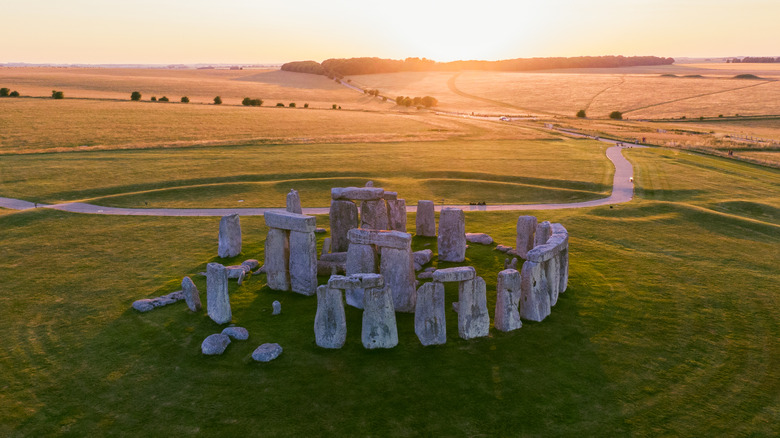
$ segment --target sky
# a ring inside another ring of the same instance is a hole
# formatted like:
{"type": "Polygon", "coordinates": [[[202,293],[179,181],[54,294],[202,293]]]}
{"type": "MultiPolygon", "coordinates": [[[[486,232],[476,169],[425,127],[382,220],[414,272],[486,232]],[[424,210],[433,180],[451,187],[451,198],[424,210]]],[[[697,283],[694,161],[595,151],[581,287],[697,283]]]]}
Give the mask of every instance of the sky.
{"type": "Polygon", "coordinates": [[[122,64],[226,63],[249,64],[371,56],[386,58],[424,57],[439,61],[463,59],[493,60],[527,57],[619,55],[646,55],[681,57],[780,56],[780,0],[502,0],[464,1],[394,0],[388,1],[310,0],[0,0],[3,18],[0,24],[0,62],[122,64]]]}

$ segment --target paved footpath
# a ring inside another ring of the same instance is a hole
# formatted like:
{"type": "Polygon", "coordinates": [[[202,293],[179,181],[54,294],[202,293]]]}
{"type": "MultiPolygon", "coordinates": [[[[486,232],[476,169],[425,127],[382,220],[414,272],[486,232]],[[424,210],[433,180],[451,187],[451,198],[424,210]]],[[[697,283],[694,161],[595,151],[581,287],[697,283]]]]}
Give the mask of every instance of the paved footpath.
{"type": "MultiPolygon", "coordinates": [[[[612,192],[609,197],[595,200],[571,203],[549,204],[510,204],[479,206],[473,205],[438,205],[434,208],[438,211],[445,207],[453,207],[468,211],[502,211],[547,210],[589,207],[629,202],[633,198],[634,185],[632,181],[633,169],[629,161],[620,153],[624,147],[645,147],[621,142],[625,146],[617,146],[619,142],[606,139],[598,139],[603,142],[617,144],[606,149],[606,156],[613,164],[615,169],[612,192]]],[[[51,205],[47,204],[37,204],[37,208],[46,208],[76,213],[112,215],[143,216],[222,216],[233,213],[237,213],[243,216],[258,216],[269,210],[278,210],[278,208],[225,208],[221,209],[175,208],[120,208],[100,206],[86,203],[74,202],[51,205]]],[[[36,204],[26,201],[16,199],[0,197],[0,207],[16,210],[25,210],[35,208],[36,204]]],[[[318,207],[316,208],[303,208],[303,214],[329,214],[329,207],[318,207]]],[[[407,206],[407,212],[416,212],[416,205],[407,206]]],[[[566,132],[570,134],[582,136],[576,133],[566,132]]]]}

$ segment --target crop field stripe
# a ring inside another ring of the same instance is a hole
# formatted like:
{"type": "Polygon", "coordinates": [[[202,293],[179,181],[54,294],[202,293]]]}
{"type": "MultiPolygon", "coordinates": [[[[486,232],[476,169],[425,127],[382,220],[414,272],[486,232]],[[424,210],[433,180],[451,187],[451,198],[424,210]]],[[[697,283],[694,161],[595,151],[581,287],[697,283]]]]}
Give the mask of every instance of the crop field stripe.
{"type": "Polygon", "coordinates": [[[692,96],[680,98],[658,103],[635,108],[623,111],[621,112],[624,114],[637,111],[644,109],[660,106],[686,100],[715,95],[720,94],[751,88],[776,82],[769,80],[756,84],[725,90],[700,94],[692,96]]]}
{"type": "Polygon", "coordinates": [[[466,93],[458,89],[455,84],[457,78],[462,73],[460,72],[452,76],[447,83],[448,88],[453,92],[463,97],[488,103],[494,104],[505,107],[528,112],[533,112],[548,115],[554,115],[553,113],[525,108],[513,105],[508,103],[490,99],[466,93]]]}
{"type": "Polygon", "coordinates": [[[587,111],[598,96],[611,89],[611,88],[618,87],[624,84],[626,80],[625,79],[625,75],[621,75],[620,82],[609,86],[600,91],[592,97],[584,109],[587,113],[587,111]]]}

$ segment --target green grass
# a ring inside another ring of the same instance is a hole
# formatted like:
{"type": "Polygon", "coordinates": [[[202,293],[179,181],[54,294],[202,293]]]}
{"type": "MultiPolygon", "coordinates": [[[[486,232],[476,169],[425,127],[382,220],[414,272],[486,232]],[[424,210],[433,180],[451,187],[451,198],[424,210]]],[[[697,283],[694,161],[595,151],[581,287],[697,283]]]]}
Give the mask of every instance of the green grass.
{"type": "MultiPolygon", "coordinates": [[[[679,174],[678,168],[656,167],[652,178],[645,172],[663,161],[664,151],[631,150],[628,155],[641,171],[635,174],[641,193],[663,194],[667,199],[640,199],[628,204],[587,209],[537,212],[539,218],[564,223],[571,235],[570,283],[549,318],[540,323],[526,322],[518,332],[502,333],[492,329],[489,338],[467,341],[457,338],[456,317],[450,306],[458,292],[447,287],[448,343],[424,349],[414,335],[412,315],[398,314],[400,346],[388,351],[366,351],[360,345],[360,311],[347,309],[348,341],[342,350],[328,351],[315,346],[312,328],[317,299],[267,290],[264,276],[253,277],[240,287],[230,281],[233,323],[249,328],[250,340],[231,344],[222,357],[203,357],[198,349],[203,338],[222,329],[202,313],[190,313],[182,302],[141,315],[129,307],[133,300],[177,290],[181,277],[201,271],[216,255],[218,219],[90,216],[43,210],[0,215],[0,309],[4,348],[0,349],[0,436],[144,434],[155,436],[203,433],[210,435],[319,435],[656,436],[774,436],[780,417],[780,308],[778,301],[780,228],[750,206],[729,205],[729,213],[707,207],[753,191],[733,182],[734,174],[762,175],[767,204],[780,197],[777,171],[682,153],[680,158],[698,163],[683,169],[696,175],[679,174]],[[285,352],[270,364],[254,364],[248,355],[264,342],[280,342],[285,352]],[[685,191],[699,176],[707,179],[695,197],[685,191]],[[273,300],[282,301],[283,315],[270,316],[273,300]]],[[[516,213],[466,213],[468,232],[488,232],[500,243],[513,245],[516,213]]],[[[467,251],[468,261],[487,282],[489,310],[494,317],[496,273],[503,268],[503,254],[473,243],[467,251]]],[[[244,217],[244,253],[228,262],[263,257],[263,218],[244,217]]],[[[435,247],[434,238],[414,238],[414,248],[435,247]]],[[[205,304],[204,278],[194,277],[205,304]]],[[[327,226],[327,217],[317,217],[318,226],[327,226]]]]}
{"type": "Polygon", "coordinates": [[[605,145],[592,141],[568,140],[562,141],[472,141],[338,144],[318,145],[306,144],[93,152],[4,156],[0,163],[0,195],[47,203],[88,199],[100,205],[127,207],[214,207],[283,206],[286,193],[293,187],[300,191],[303,206],[329,206],[329,189],[334,186],[363,185],[368,180],[400,194],[411,203],[421,199],[446,199],[447,203],[487,202],[491,204],[521,202],[569,202],[603,197],[611,190],[612,165],[604,156],[605,145]]]}

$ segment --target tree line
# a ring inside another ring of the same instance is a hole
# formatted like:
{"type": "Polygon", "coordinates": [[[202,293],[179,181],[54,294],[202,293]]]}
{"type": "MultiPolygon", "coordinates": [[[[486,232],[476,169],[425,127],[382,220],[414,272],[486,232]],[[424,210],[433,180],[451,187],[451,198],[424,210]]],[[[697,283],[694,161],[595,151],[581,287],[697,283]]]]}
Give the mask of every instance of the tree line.
{"type": "Polygon", "coordinates": [[[780,57],[775,58],[773,57],[744,57],[746,58],[738,59],[740,58],[727,59],[727,63],[780,63],[780,57]]]}
{"type": "Polygon", "coordinates": [[[406,72],[411,71],[450,71],[473,70],[500,71],[521,71],[572,68],[610,68],[655,65],[668,65],[674,63],[674,59],[651,56],[584,56],[577,57],[520,58],[496,61],[464,61],[438,62],[424,58],[407,58],[403,60],[386,59],[374,57],[328,59],[320,63],[313,61],[304,61],[287,63],[282,66],[281,70],[305,73],[324,75],[334,78],[339,78],[348,75],[406,72]]]}

